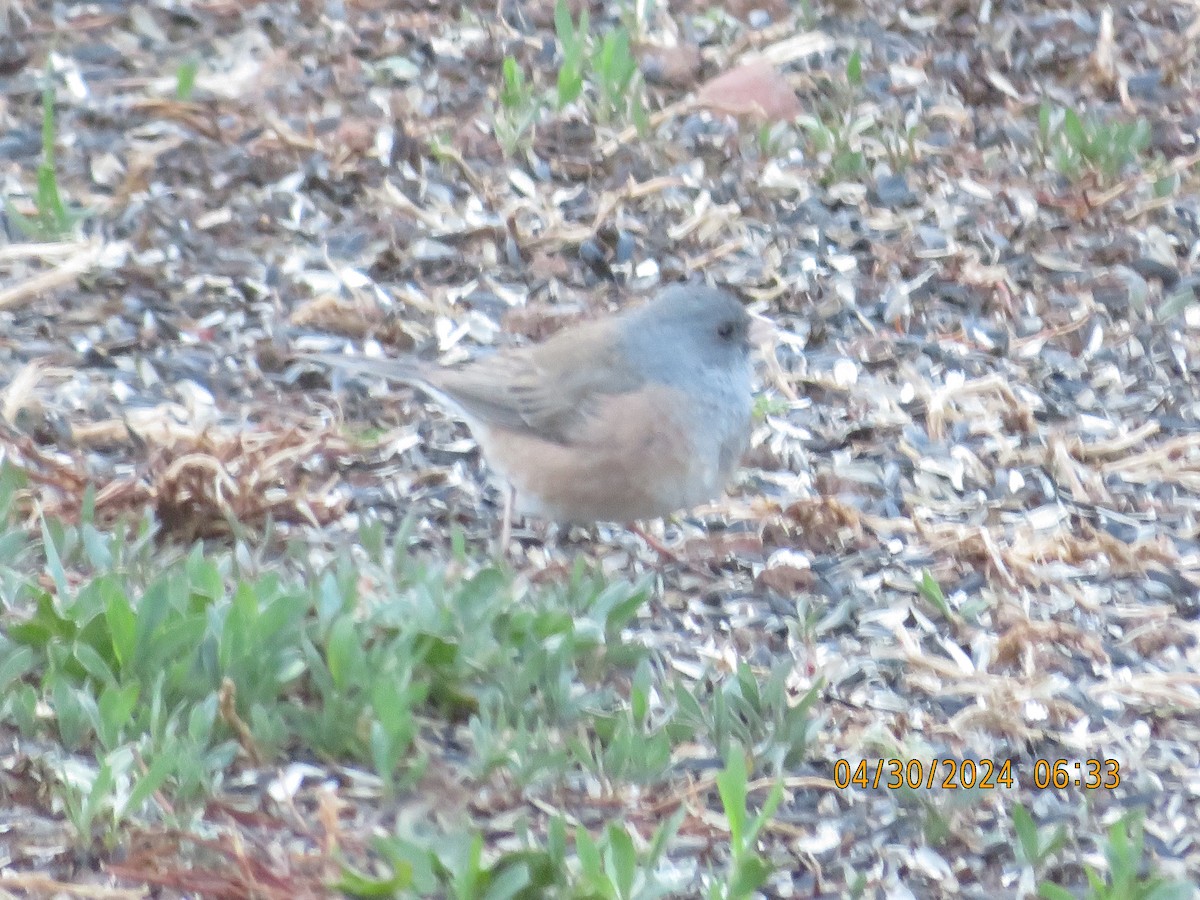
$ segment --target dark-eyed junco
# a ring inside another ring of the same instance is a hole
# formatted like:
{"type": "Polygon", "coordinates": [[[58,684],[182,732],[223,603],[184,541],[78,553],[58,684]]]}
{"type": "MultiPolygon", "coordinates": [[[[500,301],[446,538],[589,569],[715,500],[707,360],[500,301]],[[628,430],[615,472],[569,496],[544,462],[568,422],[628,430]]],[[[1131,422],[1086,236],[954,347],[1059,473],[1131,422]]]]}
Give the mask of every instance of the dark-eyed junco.
{"type": "Polygon", "coordinates": [[[643,306],[564,330],[540,344],[504,350],[454,368],[409,358],[380,359],[315,353],[305,357],[325,364],[413,385],[435,397],[466,422],[492,468],[510,484],[517,511],[561,523],[630,522],[663,516],[717,498],[731,477],[748,442],[752,403],[752,374],[749,356],[751,318],[737,299],[723,290],[697,285],[674,285],[643,306]]]}

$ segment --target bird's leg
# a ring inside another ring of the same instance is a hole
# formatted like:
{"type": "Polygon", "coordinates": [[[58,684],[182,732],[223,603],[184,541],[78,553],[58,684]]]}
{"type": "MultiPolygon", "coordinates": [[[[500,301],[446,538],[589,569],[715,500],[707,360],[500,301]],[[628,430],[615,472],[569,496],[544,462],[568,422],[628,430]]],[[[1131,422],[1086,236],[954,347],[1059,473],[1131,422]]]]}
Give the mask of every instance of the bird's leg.
{"type": "Polygon", "coordinates": [[[647,546],[657,554],[663,564],[673,564],[684,570],[703,577],[711,577],[719,568],[719,561],[715,559],[703,562],[694,561],[685,555],[672,549],[646,531],[640,523],[634,522],[629,527],[630,531],[643,539],[647,546]]]}
{"type": "Polygon", "coordinates": [[[664,562],[686,565],[686,561],[679,555],[645,530],[640,523],[634,522],[629,527],[632,532],[638,536],[654,551],[661,557],[664,562]]]}
{"type": "Polygon", "coordinates": [[[506,485],[504,492],[504,501],[502,517],[502,523],[498,547],[495,556],[499,559],[504,559],[507,555],[512,537],[512,524],[515,502],[515,488],[511,485],[506,485]]]}

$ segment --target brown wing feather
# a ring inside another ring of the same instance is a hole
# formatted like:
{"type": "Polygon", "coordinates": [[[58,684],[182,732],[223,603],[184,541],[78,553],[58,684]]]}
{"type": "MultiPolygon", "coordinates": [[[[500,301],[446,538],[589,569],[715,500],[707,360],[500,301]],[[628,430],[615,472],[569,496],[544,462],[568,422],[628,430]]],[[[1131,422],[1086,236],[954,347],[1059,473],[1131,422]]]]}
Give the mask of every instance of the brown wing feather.
{"type": "Polygon", "coordinates": [[[630,372],[610,334],[608,322],[590,323],[559,333],[540,345],[501,352],[456,369],[433,369],[423,372],[430,384],[461,405],[464,411],[490,424],[510,428],[561,444],[570,444],[578,437],[598,397],[634,390],[645,381],[642,377],[630,372]]]}

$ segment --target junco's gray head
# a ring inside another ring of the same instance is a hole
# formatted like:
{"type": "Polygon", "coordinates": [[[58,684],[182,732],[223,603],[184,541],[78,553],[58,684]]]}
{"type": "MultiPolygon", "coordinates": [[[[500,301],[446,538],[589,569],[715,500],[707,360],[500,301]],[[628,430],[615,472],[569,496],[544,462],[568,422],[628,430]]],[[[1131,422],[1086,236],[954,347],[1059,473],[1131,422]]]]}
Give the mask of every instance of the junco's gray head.
{"type": "Polygon", "coordinates": [[[413,384],[447,404],[466,421],[490,463],[515,490],[518,509],[545,518],[566,522],[629,521],[657,517],[714,499],[728,483],[748,439],[752,399],[749,341],[750,318],[738,300],[726,291],[704,286],[676,284],[645,305],[561,331],[541,344],[505,350],[452,369],[411,359],[375,360],[333,355],[310,356],[324,363],[413,384]]]}
{"type": "Polygon", "coordinates": [[[629,356],[644,360],[644,371],[647,377],[671,383],[688,383],[691,367],[742,369],[748,370],[750,345],[750,317],[740,302],[726,291],[702,285],[675,285],[665,289],[651,302],[626,314],[623,337],[629,356]]]}

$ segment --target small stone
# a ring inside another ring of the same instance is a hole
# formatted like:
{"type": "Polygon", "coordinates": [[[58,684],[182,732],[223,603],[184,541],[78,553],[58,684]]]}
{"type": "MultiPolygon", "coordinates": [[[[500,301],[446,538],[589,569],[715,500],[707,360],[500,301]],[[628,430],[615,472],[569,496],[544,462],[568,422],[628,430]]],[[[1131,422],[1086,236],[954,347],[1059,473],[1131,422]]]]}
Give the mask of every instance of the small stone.
{"type": "Polygon", "coordinates": [[[907,181],[903,175],[886,175],[877,179],[876,183],[870,194],[870,198],[874,204],[888,208],[893,208],[916,205],[918,199],[909,187],[907,181]]]}
{"type": "Polygon", "coordinates": [[[604,249],[597,240],[589,238],[580,243],[579,254],[580,258],[596,276],[609,280],[613,279],[613,274],[608,262],[604,249]]]}
{"type": "Polygon", "coordinates": [[[766,10],[760,9],[754,9],[749,12],[747,16],[747,23],[751,28],[758,29],[765,28],[771,24],[771,15],[766,10]]]}
{"type": "Polygon", "coordinates": [[[1128,78],[1128,89],[1130,96],[1142,99],[1154,99],[1159,95],[1162,82],[1162,72],[1156,68],[1147,72],[1128,78]]]}
{"type": "Polygon", "coordinates": [[[616,262],[619,264],[627,262],[632,259],[636,246],[636,242],[633,236],[627,231],[621,230],[617,237],[614,257],[616,262]]]}
{"type": "Polygon", "coordinates": [[[919,225],[916,230],[919,238],[923,246],[929,250],[945,250],[948,246],[948,240],[943,230],[934,227],[925,225],[919,225]]]}
{"type": "Polygon", "coordinates": [[[1144,278],[1148,280],[1155,279],[1159,280],[1165,288],[1171,289],[1179,282],[1180,274],[1177,269],[1150,257],[1141,257],[1130,262],[1131,268],[1144,278]]]}
{"type": "Polygon", "coordinates": [[[699,47],[693,44],[682,44],[674,47],[648,48],[641,60],[641,69],[646,81],[650,83],[687,89],[695,84],[701,72],[702,59],[699,47]]]}

